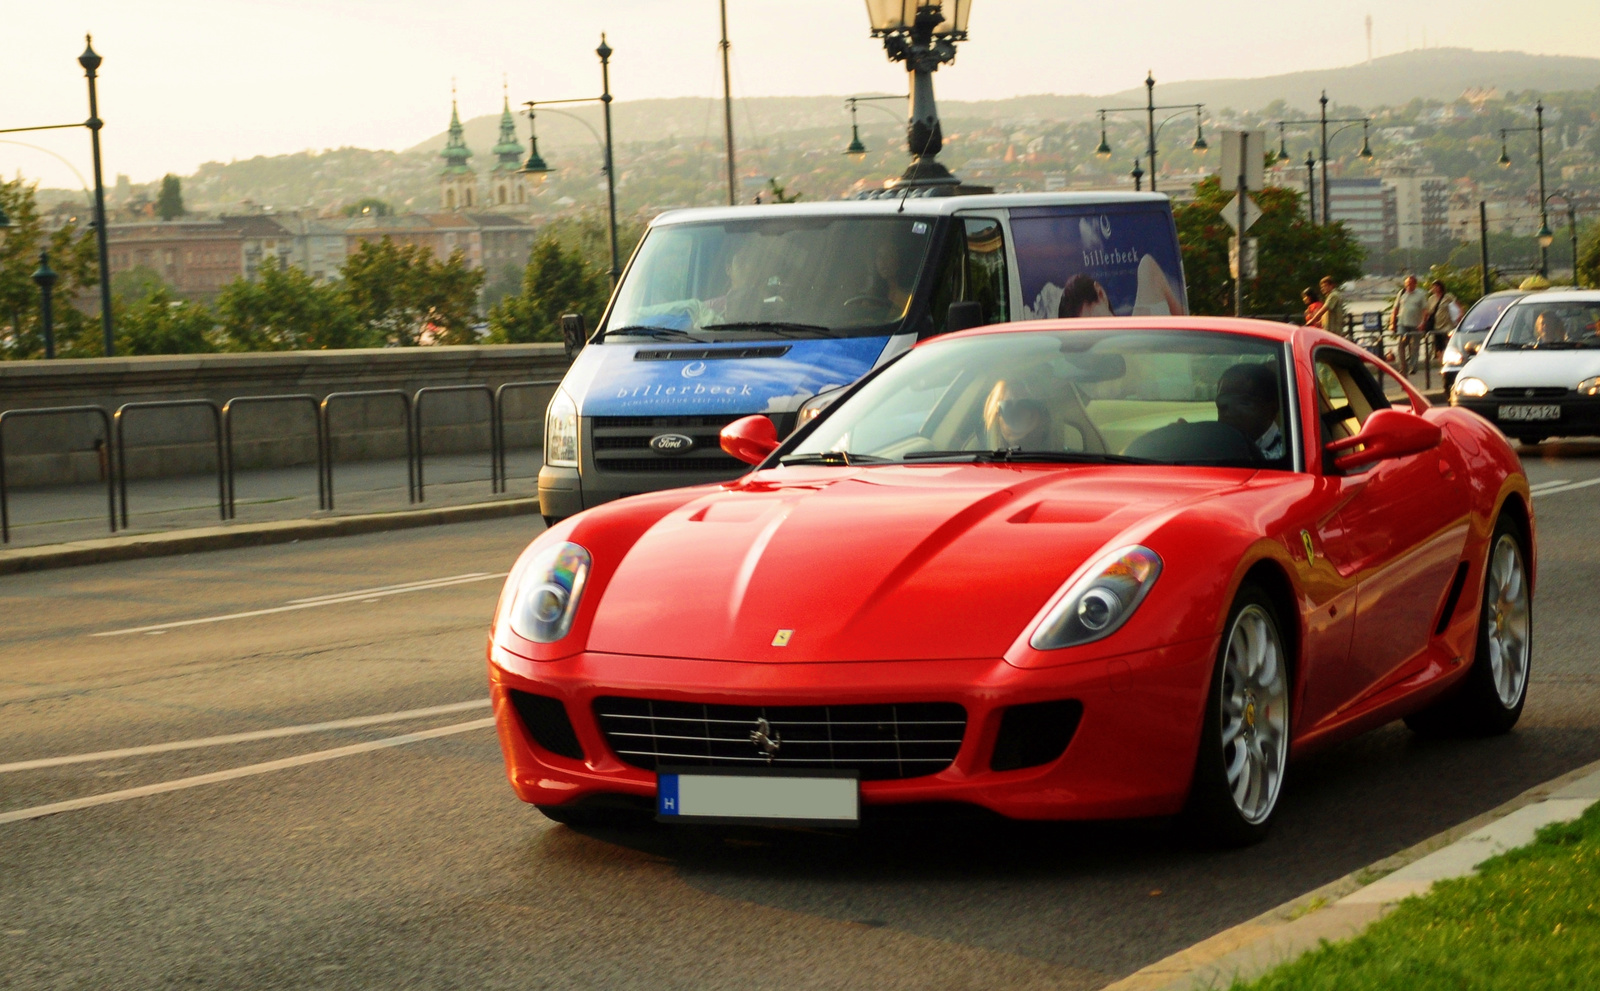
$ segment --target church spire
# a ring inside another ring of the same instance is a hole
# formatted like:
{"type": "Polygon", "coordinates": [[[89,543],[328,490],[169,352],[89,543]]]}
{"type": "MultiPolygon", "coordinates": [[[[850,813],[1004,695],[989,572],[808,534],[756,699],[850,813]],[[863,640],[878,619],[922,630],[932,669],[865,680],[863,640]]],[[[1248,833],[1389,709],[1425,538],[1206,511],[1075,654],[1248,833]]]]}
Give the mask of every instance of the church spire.
{"type": "Polygon", "coordinates": [[[522,149],[516,134],[514,117],[509,105],[508,85],[503,80],[503,110],[500,123],[498,142],[491,151],[498,158],[493,171],[517,171],[521,166],[522,149]]]}
{"type": "Polygon", "coordinates": [[[464,130],[459,118],[454,82],[452,88],[452,113],[448,133],[447,143],[440,155],[446,162],[444,174],[457,174],[471,172],[466,162],[473,154],[464,142],[464,130]]]}

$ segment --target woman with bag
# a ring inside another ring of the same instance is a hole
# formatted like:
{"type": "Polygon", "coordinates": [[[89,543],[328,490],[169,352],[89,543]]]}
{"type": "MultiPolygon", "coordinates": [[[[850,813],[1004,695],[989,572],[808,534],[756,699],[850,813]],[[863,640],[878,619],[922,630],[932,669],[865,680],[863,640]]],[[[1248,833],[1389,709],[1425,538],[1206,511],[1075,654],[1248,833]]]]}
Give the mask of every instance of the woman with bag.
{"type": "Polygon", "coordinates": [[[1442,280],[1434,279],[1429,288],[1429,301],[1419,328],[1423,333],[1432,333],[1434,356],[1442,355],[1450,335],[1458,324],[1462,315],[1462,308],[1458,300],[1448,290],[1442,280]]]}

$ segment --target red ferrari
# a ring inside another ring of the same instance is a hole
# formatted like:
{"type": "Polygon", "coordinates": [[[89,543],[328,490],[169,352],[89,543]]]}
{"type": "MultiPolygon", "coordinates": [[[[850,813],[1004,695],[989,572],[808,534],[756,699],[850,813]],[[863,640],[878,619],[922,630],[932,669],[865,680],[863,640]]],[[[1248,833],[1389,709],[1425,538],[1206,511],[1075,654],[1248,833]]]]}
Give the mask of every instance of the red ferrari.
{"type": "Polygon", "coordinates": [[[1116,318],[1012,324],[936,337],[870,374],[783,441],[762,415],[729,424],[722,446],[757,468],[734,482],[629,497],[576,515],[534,539],[508,576],[489,638],[489,679],[509,778],[516,793],[558,822],[602,821],[646,809],[662,820],[852,824],[876,806],[962,802],[1025,820],[1181,815],[1219,842],[1246,843],[1265,835],[1293,756],[1401,717],[1419,733],[1501,734],[1518,721],[1528,685],[1535,540],[1529,487],[1517,456],[1491,424],[1463,410],[1432,407],[1393,371],[1340,337],[1248,319],[1116,318]]]}

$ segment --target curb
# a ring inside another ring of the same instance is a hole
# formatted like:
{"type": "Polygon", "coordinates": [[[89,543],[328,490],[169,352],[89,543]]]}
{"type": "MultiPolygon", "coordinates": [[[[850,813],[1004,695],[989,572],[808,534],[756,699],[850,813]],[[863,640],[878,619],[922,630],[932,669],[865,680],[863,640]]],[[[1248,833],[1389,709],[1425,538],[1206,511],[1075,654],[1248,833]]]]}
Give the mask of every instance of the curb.
{"type": "Polygon", "coordinates": [[[439,508],[210,527],[119,537],[111,537],[0,551],[0,575],[101,563],[317,539],[537,514],[540,510],[538,498],[522,498],[439,508]]]}
{"type": "Polygon", "coordinates": [[[1538,829],[1547,824],[1575,819],[1600,798],[1600,762],[1594,762],[1532,788],[1505,803],[1389,857],[1347,875],[1167,957],[1107,986],[1101,991],[1196,991],[1227,987],[1236,980],[1251,980],[1323,944],[1353,938],[1407,897],[1425,894],[1437,880],[1471,875],[1478,864],[1501,853],[1532,842],[1538,829]]]}

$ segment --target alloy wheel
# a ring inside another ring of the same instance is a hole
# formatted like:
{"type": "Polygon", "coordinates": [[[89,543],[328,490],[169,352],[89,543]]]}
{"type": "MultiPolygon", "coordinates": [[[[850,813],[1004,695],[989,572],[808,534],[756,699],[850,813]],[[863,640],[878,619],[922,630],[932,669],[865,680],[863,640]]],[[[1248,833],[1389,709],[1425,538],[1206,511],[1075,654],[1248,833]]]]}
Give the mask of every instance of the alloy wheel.
{"type": "Polygon", "coordinates": [[[1288,717],[1287,680],[1282,642],[1269,614],[1260,606],[1252,603],[1241,610],[1231,628],[1223,665],[1221,741],[1228,788],[1238,813],[1252,826],[1264,822],[1274,809],[1284,775],[1288,743],[1288,717]]]}
{"type": "Polygon", "coordinates": [[[1525,688],[1529,666],[1529,590],[1520,546],[1511,534],[1500,534],[1491,554],[1485,601],[1486,642],[1491,679],[1501,703],[1506,709],[1515,708],[1525,688]]]}

